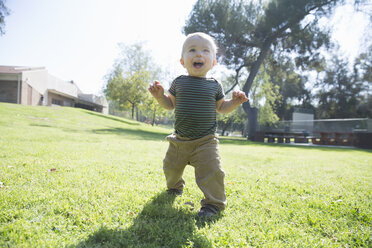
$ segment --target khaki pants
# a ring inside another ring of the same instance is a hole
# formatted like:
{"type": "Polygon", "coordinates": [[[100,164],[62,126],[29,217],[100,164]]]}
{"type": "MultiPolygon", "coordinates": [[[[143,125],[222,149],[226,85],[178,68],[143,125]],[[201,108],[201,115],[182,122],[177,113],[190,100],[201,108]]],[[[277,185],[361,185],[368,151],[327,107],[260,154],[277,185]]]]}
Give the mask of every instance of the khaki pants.
{"type": "Polygon", "coordinates": [[[201,202],[202,206],[206,204],[211,204],[217,206],[222,211],[226,206],[226,198],[224,184],[224,178],[225,174],[221,167],[217,136],[213,135],[209,135],[195,140],[190,140],[186,138],[179,137],[178,135],[173,134],[166,137],[169,142],[169,147],[163,162],[164,167],[163,167],[168,189],[183,189],[185,184],[182,174],[187,164],[192,165],[195,169],[195,175],[196,183],[203,193],[205,198],[201,202]]]}

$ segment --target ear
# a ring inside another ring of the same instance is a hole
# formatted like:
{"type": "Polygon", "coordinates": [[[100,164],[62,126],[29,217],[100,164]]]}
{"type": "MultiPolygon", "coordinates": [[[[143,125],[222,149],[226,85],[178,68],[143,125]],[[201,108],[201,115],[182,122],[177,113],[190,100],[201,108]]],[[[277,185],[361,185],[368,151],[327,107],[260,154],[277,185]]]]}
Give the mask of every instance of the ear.
{"type": "Polygon", "coordinates": [[[216,59],[214,59],[213,61],[213,65],[214,67],[217,63],[216,59]]]}
{"type": "Polygon", "coordinates": [[[182,57],[180,60],[181,65],[185,66],[184,65],[184,61],[182,57]]]}

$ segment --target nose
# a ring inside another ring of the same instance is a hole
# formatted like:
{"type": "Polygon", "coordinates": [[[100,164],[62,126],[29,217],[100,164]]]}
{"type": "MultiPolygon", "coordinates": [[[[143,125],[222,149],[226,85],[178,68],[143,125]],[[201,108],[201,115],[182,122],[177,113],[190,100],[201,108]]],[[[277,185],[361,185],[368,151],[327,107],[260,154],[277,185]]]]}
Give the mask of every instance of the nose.
{"type": "Polygon", "coordinates": [[[199,57],[201,56],[201,51],[197,51],[196,56],[199,57]]]}

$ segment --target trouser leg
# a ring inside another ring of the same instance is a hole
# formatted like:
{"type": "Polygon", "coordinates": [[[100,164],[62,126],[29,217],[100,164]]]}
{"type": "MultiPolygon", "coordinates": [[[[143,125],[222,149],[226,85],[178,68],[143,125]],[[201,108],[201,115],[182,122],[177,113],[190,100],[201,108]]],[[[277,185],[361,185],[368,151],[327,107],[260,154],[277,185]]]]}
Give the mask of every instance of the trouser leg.
{"type": "Polygon", "coordinates": [[[195,168],[195,174],[196,182],[199,187],[203,193],[205,198],[201,202],[202,205],[209,204],[215,205],[221,210],[225,209],[226,205],[226,198],[224,180],[225,173],[222,169],[221,165],[219,152],[218,141],[216,137],[212,137],[211,139],[207,140],[207,142],[203,141],[197,148],[193,157],[195,160],[192,164],[195,168]]]}
{"type": "Polygon", "coordinates": [[[169,145],[168,150],[165,157],[163,161],[163,169],[166,180],[167,188],[170,189],[174,189],[183,190],[185,183],[184,179],[182,177],[187,161],[186,161],[180,156],[179,151],[178,145],[169,138],[167,138],[169,142],[169,145]]]}

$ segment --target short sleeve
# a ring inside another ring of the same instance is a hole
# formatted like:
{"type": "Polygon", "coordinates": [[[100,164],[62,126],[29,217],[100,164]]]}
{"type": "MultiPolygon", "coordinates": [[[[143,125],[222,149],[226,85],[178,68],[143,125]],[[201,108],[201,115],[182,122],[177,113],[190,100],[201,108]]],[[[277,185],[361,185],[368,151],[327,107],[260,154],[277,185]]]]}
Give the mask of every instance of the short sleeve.
{"type": "Polygon", "coordinates": [[[176,97],[176,78],[171,84],[170,88],[169,88],[168,92],[175,97],[176,97]]]}
{"type": "Polygon", "coordinates": [[[223,92],[222,85],[217,81],[216,81],[218,85],[217,90],[216,97],[216,101],[220,100],[225,97],[224,90],[223,92]]]}

